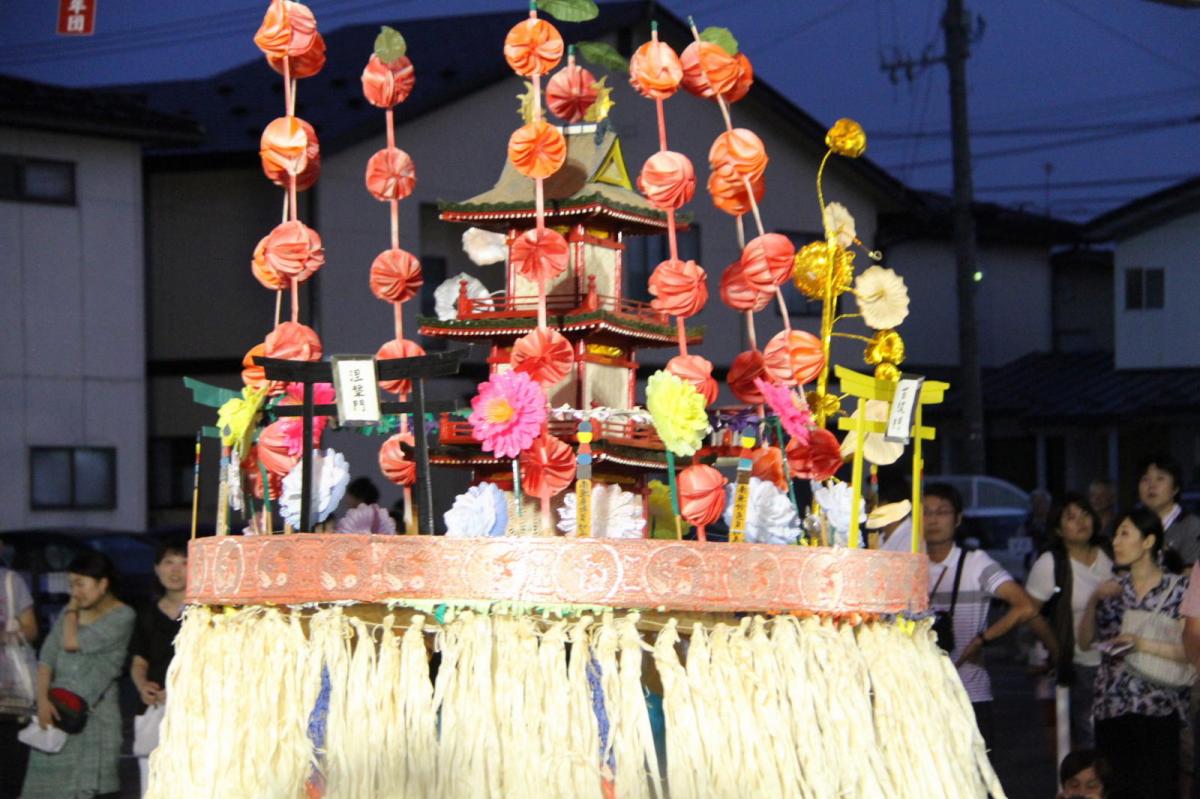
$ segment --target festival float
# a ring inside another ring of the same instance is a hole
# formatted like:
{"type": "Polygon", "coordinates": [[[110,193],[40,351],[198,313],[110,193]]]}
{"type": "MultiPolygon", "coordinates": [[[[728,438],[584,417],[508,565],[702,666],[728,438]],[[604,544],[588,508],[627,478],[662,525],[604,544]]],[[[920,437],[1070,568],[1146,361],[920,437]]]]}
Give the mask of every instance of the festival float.
{"type": "MultiPolygon", "coordinates": [[[[900,373],[908,295],[902,279],[857,241],[851,215],[823,197],[822,175],[865,151],[866,135],[856,122],[840,119],[829,131],[816,187],[826,238],[799,247],[762,226],[767,154],[759,136],[734,124],[734,104],[752,87],[753,69],[725,29],[692,30],[695,39],[679,54],[653,31],[628,62],[628,81],[649,103],[631,111],[656,120],[659,149],[629,178],[605,81],[577,62],[558,29],[532,6],[497,46],[528,88],[499,181],[482,195],[442,205],[442,217],[505,263],[506,287],[497,295],[458,279],[439,289],[439,317],[420,320],[418,335],[450,339],[452,348],[430,354],[405,334],[401,307],[423,284],[419,260],[401,247],[398,204],[414,190],[418,162],[397,146],[392,111],[411,91],[416,75],[400,33],[385,27],[361,74],[364,97],[380,110],[387,143],[365,166],[365,189],[389,209],[391,244],[369,267],[369,291],[395,308],[394,325],[374,356],[330,356],[299,314],[301,285],[325,264],[320,235],[299,218],[297,196],[320,177],[316,131],[295,115],[297,89],[324,64],[325,47],[311,10],[296,2],[273,0],[254,39],[284,84],[284,115],[266,125],[261,142],[262,171],[285,193],[285,214],[250,256],[253,276],[278,297],[273,328],[246,355],[240,392],[189,382],[197,400],[216,407],[222,454],[215,534],[191,541],[187,609],[168,680],[169,705],[151,768],[151,797],[870,797],[1003,796],[954,666],[930,636],[926,558],[919,553],[921,444],[935,435],[923,418],[948,387],[900,373]],[[668,149],[666,102],[706,102],[726,125],[708,153],[707,193],[730,220],[743,254],[719,277],[720,298],[746,327],[751,348],[734,359],[725,382],[742,407],[715,408],[718,389],[699,328],[686,325],[710,298],[707,271],[678,255],[676,235],[696,194],[697,173],[689,156],[668,149]],[[407,496],[402,535],[317,532],[340,503],[350,472],[343,456],[320,442],[355,427],[382,437],[378,466],[407,496]],[[896,461],[907,448],[913,461],[913,553],[872,551],[863,540],[865,470],[896,461]],[[753,321],[789,280],[824,308],[818,335],[786,327],[759,347],[753,321]],[[625,298],[622,257],[627,237],[666,233],[670,255],[650,276],[648,304],[625,298]],[[425,382],[455,373],[467,351],[455,341],[486,346],[489,376],[466,406],[427,399],[425,382]],[[471,470],[473,485],[439,515],[432,506],[431,465],[471,470]],[[832,341],[841,336],[862,340],[871,375],[831,363],[832,341]],[[648,346],[679,351],[638,390],[637,352],[648,346]],[[800,503],[794,481],[811,481],[812,501],[800,503]]],[[[596,11],[587,0],[542,0],[544,10],[567,22],[596,11]]]]}

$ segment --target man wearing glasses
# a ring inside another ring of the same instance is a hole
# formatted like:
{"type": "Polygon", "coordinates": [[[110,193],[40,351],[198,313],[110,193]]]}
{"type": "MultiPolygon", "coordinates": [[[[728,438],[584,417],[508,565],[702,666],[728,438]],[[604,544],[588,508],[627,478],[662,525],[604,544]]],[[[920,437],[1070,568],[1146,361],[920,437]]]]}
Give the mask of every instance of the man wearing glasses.
{"type": "Polygon", "coordinates": [[[979,729],[990,746],[992,735],[992,696],[990,680],[984,664],[983,651],[1001,636],[1034,616],[1036,611],[1031,599],[1017,582],[985,552],[963,549],[955,544],[954,536],[962,521],[962,500],[958,491],[948,484],[933,483],[926,486],[923,497],[923,534],[929,559],[930,609],[945,617],[938,627],[952,631],[948,641],[938,640],[953,660],[974,708],[979,729]],[[993,599],[1007,603],[1007,611],[992,624],[988,624],[989,607],[993,599]]]}

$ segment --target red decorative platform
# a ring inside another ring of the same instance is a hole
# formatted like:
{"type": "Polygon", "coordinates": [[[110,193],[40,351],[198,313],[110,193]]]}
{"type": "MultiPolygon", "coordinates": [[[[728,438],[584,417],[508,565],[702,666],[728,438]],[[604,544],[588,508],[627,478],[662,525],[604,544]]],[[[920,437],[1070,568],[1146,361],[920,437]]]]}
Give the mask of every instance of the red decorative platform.
{"type": "Polygon", "coordinates": [[[517,537],[460,539],[438,537],[328,534],[297,534],[253,537],[231,536],[195,539],[190,544],[188,601],[197,604],[254,605],[352,601],[373,604],[392,600],[512,602],[553,605],[591,605],[676,611],[723,612],[746,611],[861,613],[921,612],[927,608],[927,558],[923,555],[875,551],[750,544],[706,543],[644,539],[616,540],[517,537]]]}

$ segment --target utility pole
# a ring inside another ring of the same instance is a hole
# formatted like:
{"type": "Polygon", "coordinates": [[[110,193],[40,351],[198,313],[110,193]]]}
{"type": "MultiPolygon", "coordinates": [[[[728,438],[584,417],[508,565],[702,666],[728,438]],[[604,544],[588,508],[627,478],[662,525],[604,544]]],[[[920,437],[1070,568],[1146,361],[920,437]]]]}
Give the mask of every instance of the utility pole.
{"type": "Polygon", "coordinates": [[[952,135],[953,202],[956,290],[959,337],[960,369],[957,386],[960,393],[966,432],[964,469],[973,474],[984,474],[986,464],[981,372],[979,356],[976,299],[978,258],[973,209],[974,198],[967,104],[966,63],[971,45],[981,37],[983,30],[982,18],[972,23],[965,10],[963,0],[946,0],[946,10],[942,20],[945,40],[943,56],[936,56],[926,52],[919,58],[898,58],[882,61],[881,68],[889,73],[894,83],[900,74],[911,80],[915,73],[937,63],[944,63],[948,68],[952,135]]]}

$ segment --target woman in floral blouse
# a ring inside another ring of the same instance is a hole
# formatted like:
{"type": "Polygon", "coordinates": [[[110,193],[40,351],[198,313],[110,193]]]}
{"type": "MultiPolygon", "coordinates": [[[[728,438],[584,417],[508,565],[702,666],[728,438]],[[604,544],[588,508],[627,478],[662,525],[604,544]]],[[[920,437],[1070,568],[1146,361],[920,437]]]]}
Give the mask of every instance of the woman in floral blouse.
{"type": "Polygon", "coordinates": [[[1095,733],[1097,747],[1111,763],[1119,781],[1139,797],[1173,799],[1178,796],[1179,730],[1187,712],[1190,689],[1165,686],[1146,680],[1129,669],[1125,657],[1130,652],[1142,652],[1185,663],[1182,640],[1168,644],[1120,631],[1126,611],[1135,609],[1179,619],[1179,606],[1188,584],[1187,578],[1164,573],[1158,562],[1163,543],[1163,530],[1158,516],[1144,509],[1136,509],[1121,519],[1113,539],[1114,563],[1117,568],[1128,567],[1128,574],[1100,585],[1089,601],[1077,633],[1080,648],[1089,649],[1095,641],[1101,642],[1102,657],[1095,684],[1095,733]]]}

